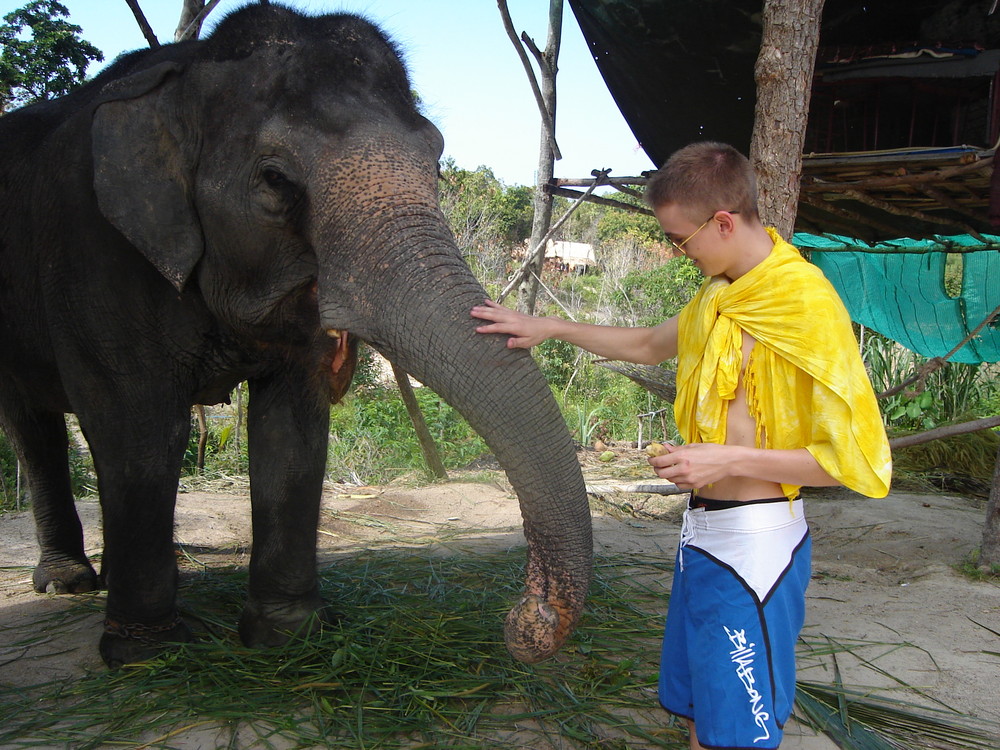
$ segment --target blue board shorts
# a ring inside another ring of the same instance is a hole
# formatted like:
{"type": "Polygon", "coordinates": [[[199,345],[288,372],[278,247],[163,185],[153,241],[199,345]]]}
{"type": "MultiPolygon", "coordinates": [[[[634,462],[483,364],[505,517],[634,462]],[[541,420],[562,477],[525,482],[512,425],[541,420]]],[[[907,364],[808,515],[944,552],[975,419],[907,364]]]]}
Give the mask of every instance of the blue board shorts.
{"type": "Polygon", "coordinates": [[[810,577],[811,544],[801,499],[744,503],[722,509],[688,508],[685,516],[662,645],[659,691],[660,704],[669,712],[694,721],[699,742],[707,748],[733,750],[778,748],[795,699],[795,644],[804,621],[805,593],[810,577]]]}

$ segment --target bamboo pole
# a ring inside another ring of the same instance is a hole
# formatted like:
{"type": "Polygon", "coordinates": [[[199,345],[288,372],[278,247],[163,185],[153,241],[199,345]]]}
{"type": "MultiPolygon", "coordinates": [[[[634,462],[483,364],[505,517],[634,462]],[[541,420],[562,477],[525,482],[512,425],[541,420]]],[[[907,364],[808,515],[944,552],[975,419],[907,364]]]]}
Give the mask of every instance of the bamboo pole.
{"type": "MultiPolygon", "coordinates": [[[[947,168],[914,174],[880,176],[865,178],[850,182],[850,187],[863,190],[879,188],[914,186],[926,183],[937,183],[946,182],[956,177],[972,172],[982,171],[986,174],[993,166],[993,156],[979,161],[947,168]]],[[[825,192],[838,189],[843,183],[831,182],[819,177],[807,176],[802,179],[801,191],[806,193],[825,192]]]]}

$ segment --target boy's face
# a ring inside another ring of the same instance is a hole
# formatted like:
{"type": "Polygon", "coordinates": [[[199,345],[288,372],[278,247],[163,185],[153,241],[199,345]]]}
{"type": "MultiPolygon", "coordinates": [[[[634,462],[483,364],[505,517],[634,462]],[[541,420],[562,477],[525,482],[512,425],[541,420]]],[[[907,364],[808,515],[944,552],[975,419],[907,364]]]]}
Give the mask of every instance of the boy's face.
{"type": "Polygon", "coordinates": [[[689,257],[704,276],[726,276],[732,279],[737,278],[740,258],[737,245],[733,240],[736,218],[729,211],[719,211],[696,222],[689,218],[690,212],[675,203],[667,203],[654,209],[654,213],[669,240],[689,257]]]}

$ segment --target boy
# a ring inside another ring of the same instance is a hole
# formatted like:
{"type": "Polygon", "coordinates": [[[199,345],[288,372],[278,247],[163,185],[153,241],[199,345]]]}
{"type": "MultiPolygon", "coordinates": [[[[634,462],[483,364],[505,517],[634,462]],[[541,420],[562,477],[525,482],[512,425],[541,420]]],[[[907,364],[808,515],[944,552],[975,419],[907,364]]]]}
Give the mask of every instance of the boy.
{"type": "Polygon", "coordinates": [[[882,421],[843,305],[820,271],[803,260],[797,250],[759,222],[755,178],[748,160],[729,145],[703,141],[678,150],[648,183],[646,197],[672,246],[689,257],[706,278],[696,297],[675,317],[649,329],[601,326],[523,315],[488,301],[472,310],[473,317],[489,320],[477,332],[509,334],[509,347],[531,347],[550,337],[565,340],[602,357],[654,365],[678,356],[675,419],[684,443],[649,461],[657,475],[693,492],[683,525],[663,642],[659,694],[663,707],[689,721],[691,748],[777,748],[794,702],[796,640],[804,619],[805,590],[810,574],[810,541],[798,492],[801,486],[843,485],[873,498],[887,495],[892,464],[882,421]]]}

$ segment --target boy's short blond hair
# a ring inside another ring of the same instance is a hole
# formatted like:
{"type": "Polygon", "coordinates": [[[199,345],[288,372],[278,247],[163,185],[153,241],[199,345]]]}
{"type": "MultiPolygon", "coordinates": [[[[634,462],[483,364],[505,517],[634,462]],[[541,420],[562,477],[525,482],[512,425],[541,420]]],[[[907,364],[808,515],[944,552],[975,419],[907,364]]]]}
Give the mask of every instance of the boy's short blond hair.
{"type": "Polygon", "coordinates": [[[717,210],[737,211],[747,219],[758,219],[756,179],[749,160],[732,146],[720,142],[704,141],[690,144],[673,153],[664,165],[650,178],[645,191],[646,202],[654,209],[666,204],[678,204],[692,220],[699,222],[717,210]]]}

